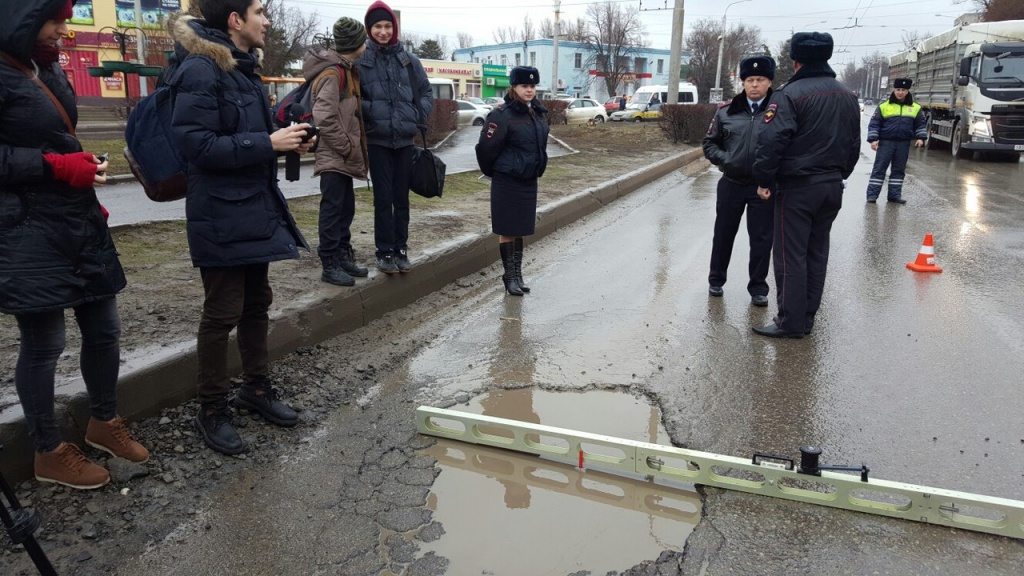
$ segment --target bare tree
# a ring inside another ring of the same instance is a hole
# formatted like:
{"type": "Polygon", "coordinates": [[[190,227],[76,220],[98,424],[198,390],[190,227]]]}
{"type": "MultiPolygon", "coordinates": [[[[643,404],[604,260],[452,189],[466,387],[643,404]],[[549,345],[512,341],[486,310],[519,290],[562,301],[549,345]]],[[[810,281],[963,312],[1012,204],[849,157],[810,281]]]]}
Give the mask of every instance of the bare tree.
{"type": "Polygon", "coordinates": [[[519,38],[522,41],[527,41],[536,38],[537,29],[528,15],[524,15],[523,26],[519,38]]]}
{"type": "Polygon", "coordinates": [[[458,32],[457,37],[458,49],[464,49],[473,47],[473,39],[472,35],[467,32],[458,32]]]}
{"type": "Polygon", "coordinates": [[[320,25],[318,14],[306,14],[296,7],[286,5],[284,0],[264,0],[264,8],[271,25],[266,34],[264,53],[262,64],[262,74],[270,76],[284,75],[291,63],[299,60],[312,41],[313,37],[320,25]]]}
{"type": "Polygon", "coordinates": [[[492,31],[492,37],[495,43],[501,44],[515,42],[519,34],[516,26],[498,27],[492,31]]]}
{"type": "Polygon", "coordinates": [[[926,35],[917,30],[910,31],[905,29],[902,33],[902,39],[905,49],[911,49],[927,37],[926,35]]]}
{"type": "Polygon", "coordinates": [[[591,4],[587,6],[586,13],[587,28],[583,41],[591,55],[588,59],[588,64],[598,71],[598,75],[603,75],[608,95],[620,93],[620,85],[626,75],[632,72],[629,65],[630,57],[639,54],[638,48],[643,45],[645,32],[636,7],[626,7],[609,1],[602,4],[591,4]]]}
{"type": "Polygon", "coordinates": [[[580,42],[585,42],[587,35],[588,23],[583,17],[577,17],[574,21],[563,21],[560,26],[561,30],[561,34],[560,39],[569,41],[580,42]]]}
{"type": "MultiPolygon", "coordinates": [[[[718,62],[719,40],[723,30],[721,21],[716,19],[707,19],[696,22],[687,40],[687,45],[692,54],[689,66],[691,79],[697,85],[699,101],[708,101],[711,89],[715,84],[715,74],[719,67],[718,62]]],[[[731,71],[743,57],[753,53],[763,52],[764,43],[759,28],[740,24],[730,28],[725,35],[722,54],[721,77],[718,83],[725,88],[723,95],[730,98],[734,92],[729,81],[731,71]]]]}
{"type": "Polygon", "coordinates": [[[550,18],[545,18],[539,22],[539,38],[553,38],[554,34],[554,21],[550,18]]]}

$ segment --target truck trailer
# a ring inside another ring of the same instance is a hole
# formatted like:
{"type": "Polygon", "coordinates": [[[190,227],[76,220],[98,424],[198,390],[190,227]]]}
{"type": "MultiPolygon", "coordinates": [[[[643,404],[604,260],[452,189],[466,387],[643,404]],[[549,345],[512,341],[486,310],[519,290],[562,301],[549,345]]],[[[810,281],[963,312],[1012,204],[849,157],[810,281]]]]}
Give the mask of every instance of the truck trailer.
{"type": "Polygon", "coordinates": [[[889,79],[907,77],[914,81],[912,93],[915,102],[921,105],[927,116],[927,147],[931,149],[948,144],[953,155],[959,158],[971,158],[977,151],[992,155],[1009,156],[1024,152],[1024,20],[965,24],[920,42],[915,47],[889,57],[889,79]]]}

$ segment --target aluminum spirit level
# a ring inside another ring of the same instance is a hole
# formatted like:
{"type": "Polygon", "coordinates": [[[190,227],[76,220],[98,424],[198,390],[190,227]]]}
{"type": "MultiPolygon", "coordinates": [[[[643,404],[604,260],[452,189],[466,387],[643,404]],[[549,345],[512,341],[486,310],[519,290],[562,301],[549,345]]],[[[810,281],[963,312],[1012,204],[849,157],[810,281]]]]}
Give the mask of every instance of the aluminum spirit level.
{"type": "Polygon", "coordinates": [[[868,467],[839,467],[819,464],[820,448],[803,447],[799,466],[789,457],[759,453],[748,459],[654,444],[512,420],[430,407],[419,407],[416,412],[417,430],[423,434],[532,454],[583,468],[592,467],[609,472],[686,482],[850,510],[1016,538],[1024,539],[1024,502],[1014,500],[870,478],[868,467]],[[859,471],[859,476],[838,473],[834,470],[859,471]]]}

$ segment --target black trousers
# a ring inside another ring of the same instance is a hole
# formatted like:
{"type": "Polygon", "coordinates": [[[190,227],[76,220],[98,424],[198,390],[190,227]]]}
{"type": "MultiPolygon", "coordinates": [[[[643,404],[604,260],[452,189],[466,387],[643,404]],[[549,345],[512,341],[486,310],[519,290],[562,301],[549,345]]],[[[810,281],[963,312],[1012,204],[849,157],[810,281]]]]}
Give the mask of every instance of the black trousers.
{"type": "Polygon", "coordinates": [[[383,256],[401,249],[407,249],[410,215],[409,192],[409,178],[412,162],[412,145],[396,149],[381,146],[369,145],[368,149],[370,174],[372,179],[375,217],[374,222],[374,231],[377,256],[383,256]]]}
{"type": "Polygon", "coordinates": [[[813,327],[815,316],[821,304],[828,260],[831,227],[842,205],[843,184],[838,181],[795,187],[778,186],[776,192],[773,261],[776,280],[778,311],[775,322],[783,330],[790,332],[805,332],[813,327]]]}
{"type": "Polygon", "coordinates": [[[229,267],[208,267],[200,269],[205,293],[202,316],[199,324],[197,343],[198,375],[198,395],[201,403],[213,402],[227,396],[232,389],[227,370],[228,340],[230,331],[237,326],[237,341],[245,380],[267,377],[269,359],[267,339],[269,323],[268,311],[273,299],[273,295],[268,278],[269,264],[264,263],[229,267]]]}
{"type": "Polygon", "coordinates": [[[355,202],[353,180],[350,176],[337,172],[323,172],[320,176],[321,195],[318,226],[319,236],[318,256],[326,262],[332,258],[340,255],[342,250],[351,249],[351,233],[350,229],[355,213],[355,202]]]}
{"type": "Polygon", "coordinates": [[[750,244],[748,269],[749,275],[747,290],[750,295],[768,295],[769,289],[766,279],[769,269],[773,236],[773,202],[760,199],[756,194],[757,184],[742,185],[722,177],[718,182],[717,191],[716,216],[709,277],[709,285],[719,287],[725,285],[735,239],[744,211],[747,216],[747,230],[750,244]]]}

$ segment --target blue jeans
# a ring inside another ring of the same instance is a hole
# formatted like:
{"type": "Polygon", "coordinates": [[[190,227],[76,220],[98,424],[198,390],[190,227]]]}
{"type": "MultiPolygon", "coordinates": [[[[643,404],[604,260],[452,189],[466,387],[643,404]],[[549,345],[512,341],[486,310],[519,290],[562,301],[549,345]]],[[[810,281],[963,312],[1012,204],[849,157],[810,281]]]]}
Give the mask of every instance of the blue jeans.
{"type": "MultiPolygon", "coordinates": [[[[64,310],[15,315],[19,327],[21,340],[15,375],[15,385],[25,416],[29,434],[37,451],[52,451],[62,442],[54,412],[54,387],[56,364],[66,345],[65,319],[64,310]]],[[[108,421],[116,416],[116,389],[120,363],[119,342],[121,326],[115,299],[111,298],[79,305],[73,309],[82,337],[80,369],[89,396],[91,415],[98,420],[108,421]]]]}
{"type": "Polygon", "coordinates": [[[887,168],[891,165],[887,199],[900,199],[902,194],[902,188],[905,176],[905,171],[909,155],[910,141],[879,140],[875,158],[867,190],[867,199],[877,199],[880,194],[885,178],[887,168]]]}

